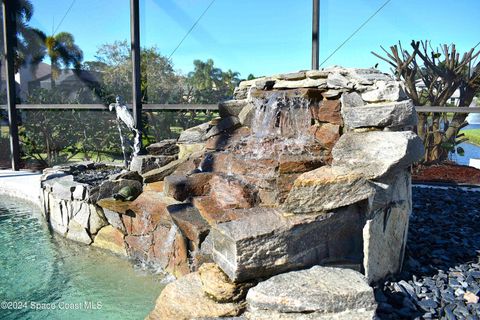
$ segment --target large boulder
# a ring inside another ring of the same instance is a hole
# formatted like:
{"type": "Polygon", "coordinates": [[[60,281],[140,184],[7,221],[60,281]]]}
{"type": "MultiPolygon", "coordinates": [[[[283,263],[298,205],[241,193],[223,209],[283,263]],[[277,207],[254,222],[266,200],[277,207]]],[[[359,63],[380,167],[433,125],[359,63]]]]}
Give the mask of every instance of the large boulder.
{"type": "Polygon", "coordinates": [[[147,319],[152,320],[186,320],[204,318],[231,317],[239,315],[244,308],[244,304],[232,303],[219,303],[207,297],[204,292],[202,287],[202,283],[198,271],[187,275],[167,285],[162,291],[156,302],[154,309],[148,316],[147,319]]]}
{"type": "Polygon", "coordinates": [[[241,111],[249,102],[247,99],[242,99],[238,100],[229,100],[221,102],[218,104],[219,112],[220,117],[224,118],[226,117],[233,116],[238,117],[238,116],[241,111]]]}
{"type": "Polygon", "coordinates": [[[68,231],[66,235],[67,238],[81,243],[87,244],[87,245],[91,243],[92,241],[86,229],[79,223],[74,220],[71,220],[68,226],[68,231]]]}
{"type": "Polygon", "coordinates": [[[359,273],[353,270],[315,266],[307,270],[295,271],[278,275],[260,283],[249,291],[247,295],[248,311],[244,316],[248,319],[330,319],[346,320],[355,319],[360,320],[373,319],[375,315],[376,304],[372,288],[368,286],[364,277],[359,273]]]}
{"type": "Polygon", "coordinates": [[[357,133],[351,132],[342,135],[332,150],[333,160],[332,165],[347,172],[362,174],[365,178],[372,179],[381,177],[393,171],[403,170],[422,158],[424,150],[422,140],[414,133],[409,131],[395,132],[372,131],[372,132],[357,133]]]}
{"type": "Polygon", "coordinates": [[[277,209],[256,207],[249,209],[238,209],[233,211],[239,212],[239,218],[225,223],[220,223],[213,227],[211,231],[213,242],[212,254],[214,260],[232,281],[239,282],[266,277],[290,270],[300,269],[321,263],[351,260],[361,264],[361,256],[362,230],[365,220],[361,206],[348,206],[329,213],[302,215],[289,215],[285,216],[277,209]]]}
{"type": "Polygon", "coordinates": [[[209,226],[207,222],[201,215],[196,207],[189,203],[181,203],[167,206],[166,211],[167,209],[168,213],[172,218],[175,223],[180,229],[183,235],[189,240],[191,245],[189,246],[192,251],[199,250],[201,244],[209,232],[209,226]]]}
{"type": "Polygon", "coordinates": [[[73,200],[73,194],[78,184],[79,183],[75,182],[72,175],[68,175],[62,174],[57,173],[58,176],[50,175],[48,180],[42,181],[42,187],[50,192],[56,199],[60,200],[73,200]]]}

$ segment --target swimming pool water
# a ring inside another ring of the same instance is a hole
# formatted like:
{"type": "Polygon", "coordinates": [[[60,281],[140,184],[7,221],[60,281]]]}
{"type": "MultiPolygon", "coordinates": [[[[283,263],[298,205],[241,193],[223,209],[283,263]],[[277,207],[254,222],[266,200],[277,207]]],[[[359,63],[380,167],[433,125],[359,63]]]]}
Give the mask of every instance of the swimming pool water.
{"type": "Polygon", "coordinates": [[[127,260],[117,257],[96,248],[72,242],[50,232],[39,211],[34,205],[0,195],[0,319],[66,319],[70,320],[81,319],[144,319],[151,309],[163,286],[161,275],[155,275],[134,266],[127,260]]]}

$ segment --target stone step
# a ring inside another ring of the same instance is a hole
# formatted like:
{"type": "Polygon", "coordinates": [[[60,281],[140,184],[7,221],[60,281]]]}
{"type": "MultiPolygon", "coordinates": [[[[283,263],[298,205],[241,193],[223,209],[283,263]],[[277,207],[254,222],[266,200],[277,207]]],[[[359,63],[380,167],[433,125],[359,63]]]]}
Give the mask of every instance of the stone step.
{"type": "Polygon", "coordinates": [[[248,311],[244,316],[248,319],[329,319],[347,320],[354,319],[360,320],[374,319],[376,306],[373,290],[367,283],[365,278],[359,273],[353,270],[315,266],[310,269],[290,272],[274,276],[249,290],[247,295],[248,311]]]}
{"type": "Polygon", "coordinates": [[[337,172],[334,168],[325,166],[303,174],[295,180],[294,184],[283,205],[285,211],[297,214],[306,213],[312,213],[326,211],[353,204],[372,197],[376,193],[374,189],[364,177],[358,173],[345,173],[337,172]]]}

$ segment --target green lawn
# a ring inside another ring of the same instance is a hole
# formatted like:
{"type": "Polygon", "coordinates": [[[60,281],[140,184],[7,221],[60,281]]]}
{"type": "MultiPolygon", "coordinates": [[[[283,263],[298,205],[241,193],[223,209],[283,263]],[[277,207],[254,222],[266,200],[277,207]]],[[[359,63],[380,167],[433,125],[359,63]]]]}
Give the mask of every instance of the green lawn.
{"type": "Polygon", "coordinates": [[[480,129],[471,129],[467,130],[462,130],[461,132],[465,134],[465,136],[469,139],[468,143],[469,142],[473,144],[478,145],[480,146],[480,129]]]}

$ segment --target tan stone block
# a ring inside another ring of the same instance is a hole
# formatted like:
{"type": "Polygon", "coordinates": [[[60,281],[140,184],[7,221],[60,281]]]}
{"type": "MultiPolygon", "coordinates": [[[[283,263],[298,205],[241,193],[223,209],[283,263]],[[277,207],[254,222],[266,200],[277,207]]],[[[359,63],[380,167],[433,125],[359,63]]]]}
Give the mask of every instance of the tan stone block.
{"type": "Polygon", "coordinates": [[[110,225],[108,225],[101,229],[100,230],[95,237],[92,245],[112,252],[119,255],[123,256],[127,256],[126,248],[124,241],[124,236],[122,232],[110,225]]]}

